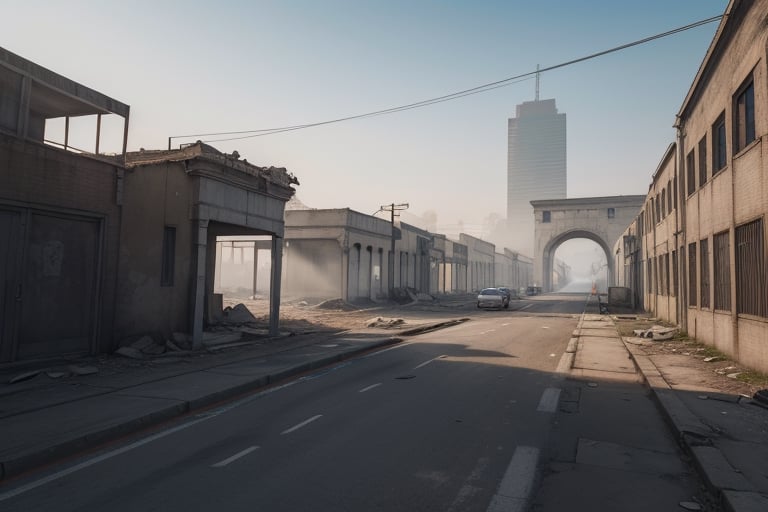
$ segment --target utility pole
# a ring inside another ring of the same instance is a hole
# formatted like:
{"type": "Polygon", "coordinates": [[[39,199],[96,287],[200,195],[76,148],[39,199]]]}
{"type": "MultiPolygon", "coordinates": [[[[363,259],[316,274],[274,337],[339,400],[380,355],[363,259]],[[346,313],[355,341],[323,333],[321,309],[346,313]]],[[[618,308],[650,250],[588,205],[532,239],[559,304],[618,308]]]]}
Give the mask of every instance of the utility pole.
{"type": "Polygon", "coordinates": [[[389,297],[393,299],[394,293],[394,282],[395,260],[395,244],[396,240],[395,223],[395,217],[399,216],[398,212],[409,208],[409,203],[398,204],[392,203],[390,204],[381,206],[380,211],[389,211],[391,214],[391,247],[388,262],[388,289],[389,297]]]}

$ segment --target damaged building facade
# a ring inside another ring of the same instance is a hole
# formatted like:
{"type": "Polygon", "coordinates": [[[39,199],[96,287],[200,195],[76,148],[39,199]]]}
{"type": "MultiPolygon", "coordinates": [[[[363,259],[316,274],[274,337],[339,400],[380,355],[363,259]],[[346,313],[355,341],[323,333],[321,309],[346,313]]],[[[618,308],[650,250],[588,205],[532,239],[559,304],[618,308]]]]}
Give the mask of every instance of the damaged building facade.
{"type": "Polygon", "coordinates": [[[129,115],[129,106],[0,48],[0,363],[74,353],[108,352],[114,345],[115,304],[121,215],[123,200],[124,157],[129,115]],[[114,154],[104,155],[105,148],[114,154]]]}
{"type": "Polygon", "coordinates": [[[768,371],[768,166],[768,27],[764,22],[768,14],[768,0],[745,1],[731,0],[697,74],[677,115],[677,139],[664,156],[655,175],[642,211],[615,249],[618,261],[624,265],[623,283],[643,298],[645,308],[660,317],[676,323],[691,336],[727,354],[742,364],[764,372],[768,371]]]}
{"type": "Polygon", "coordinates": [[[203,329],[222,306],[212,292],[217,235],[256,235],[269,238],[274,272],[269,328],[276,332],[279,315],[280,273],[285,204],[293,194],[294,179],[285,169],[258,167],[198,142],[179,150],[126,152],[130,107],[0,48],[0,363],[73,354],[111,353],[124,339],[150,334],[162,339],[174,332],[186,333],[199,346],[203,329]]]}
{"type": "Polygon", "coordinates": [[[128,152],[123,190],[125,201],[121,234],[118,309],[131,313],[117,315],[116,332],[122,338],[150,332],[167,336],[176,331],[191,334],[193,345],[201,344],[204,326],[215,321],[222,308],[221,297],[214,292],[218,237],[235,236],[268,237],[271,255],[270,330],[276,333],[279,315],[281,266],[284,231],[284,208],[294,191],[291,185],[297,182],[284,168],[260,167],[239,159],[239,155],[222,153],[204,143],[198,142],[177,150],[128,152]]]}

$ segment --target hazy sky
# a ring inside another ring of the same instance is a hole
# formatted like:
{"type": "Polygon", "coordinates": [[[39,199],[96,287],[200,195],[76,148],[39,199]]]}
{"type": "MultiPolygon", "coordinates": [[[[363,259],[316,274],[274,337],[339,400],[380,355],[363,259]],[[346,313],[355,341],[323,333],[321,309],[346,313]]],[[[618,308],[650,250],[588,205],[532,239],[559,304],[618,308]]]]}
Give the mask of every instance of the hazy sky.
{"type": "MultiPolygon", "coordinates": [[[[128,149],[166,147],[169,135],[269,128],[315,122],[387,108],[446,94],[574,59],[722,13],[727,0],[438,1],[390,0],[220,1],[216,2],[0,0],[4,20],[0,46],[132,106],[128,149]]],[[[450,231],[461,221],[468,233],[477,234],[489,214],[506,215],[507,118],[514,115],[515,105],[534,98],[533,79],[489,92],[402,113],[252,139],[212,143],[222,151],[236,150],[253,164],[285,166],[299,178],[298,197],[309,206],[321,208],[349,207],[368,214],[387,202],[409,202],[411,213],[437,212],[437,230],[450,231]]],[[[541,98],[556,98],[559,111],[567,113],[568,197],[647,193],[649,180],[673,135],[672,123],[718,24],[713,23],[665,39],[541,75],[541,98]]]]}

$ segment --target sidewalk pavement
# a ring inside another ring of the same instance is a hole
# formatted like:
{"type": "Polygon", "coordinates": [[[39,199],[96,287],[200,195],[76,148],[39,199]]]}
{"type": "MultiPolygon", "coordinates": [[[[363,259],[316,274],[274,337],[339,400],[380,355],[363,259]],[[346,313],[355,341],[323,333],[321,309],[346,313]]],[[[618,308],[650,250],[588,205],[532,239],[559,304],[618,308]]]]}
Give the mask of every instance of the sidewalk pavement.
{"type": "Polygon", "coordinates": [[[597,300],[588,301],[586,310],[574,334],[576,350],[570,374],[575,377],[591,378],[596,370],[625,373],[639,370],[654,399],[685,453],[689,456],[712,495],[719,499],[724,510],[735,512],[768,512],[768,411],[749,398],[720,392],[707,370],[677,366],[673,359],[649,357],[639,346],[626,342],[619,334],[614,317],[598,314],[597,300]]]}
{"type": "Polygon", "coordinates": [[[92,450],[105,443],[196,411],[260,388],[277,384],[303,373],[347,359],[371,350],[398,343],[405,337],[459,323],[462,319],[432,319],[397,329],[364,329],[340,332],[317,332],[303,335],[256,339],[249,343],[237,343],[229,350],[218,350],[214,353],[178,352],[142,360],[128,359],[112,355],[66,361],[48,362],[46,366],[21,369],[15,367],[0,369],[0,466],[0,482],[84,450],[92,450]],[[19,381],[6,385],[14,376],[19,381]]]}

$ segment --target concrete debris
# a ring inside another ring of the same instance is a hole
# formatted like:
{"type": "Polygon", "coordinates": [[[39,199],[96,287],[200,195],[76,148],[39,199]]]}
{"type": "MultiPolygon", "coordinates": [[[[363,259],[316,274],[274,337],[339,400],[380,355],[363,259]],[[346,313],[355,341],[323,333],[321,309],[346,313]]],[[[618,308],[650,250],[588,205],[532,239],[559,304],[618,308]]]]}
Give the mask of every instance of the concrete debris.
{"type": "Polygon", "coordinates": [[[8,382],[8,384],[16,384],[16,383],[32,379],[38,375],[43,371],[41,370],[34,370],[19,374],[11,378],[8,382]]]}
{"type": "Polygon", "coordinates": [[[633,331],[636,336],[643,338],[650,338],[656,341],[665,341],[673,338],[677,334],[678,330],[677,328],[670,328],[659,325],[655,325],[648,329],[644,330],[640,329],[633,331]]]}
{"type": "Polygon", "coordinates": [[[98,373],[100,370],[96,367],[91,366],[87,366],[69,365],[68,370],[73,374],[79,376],[83,376],[92,375],[98,373]]]}
{"type": "Polygon", "coordinates": [[[728,378],[735,379],[740,375],[741,375],[742,372],[734,372],[736,373],[731,373],[726,375],[728,378]]]}
{"type": "Polygon", "coordinates": [[[140,360],[145,358],[144,354],[140,350],[134,349],[136,348],[125,346],[127,347],[121,347],[117,349],[116,354],[129,358],[134,359],[138,359],[140,360]]]}
{"type": "Polygon", "coordinates": [[[679,503],[680,507],[681,507],[687,510],[696,511],[702,510],[702,508],[700,504],[695,502],[689,501],[684,501],[679,503]]]}
{"type": "Polygon", "coordinates": [[[240,303],[232,307],[228,307],[224,309],[224,322],[229,323],[241,324],[246,323],[256,322],[256,319],[250,311],[244,304],[240,303]]]}
{"type": "Polygon", "coordinates": [[[405,320],[401,318],[391,318],[377,317],[372,319],[371,319],[366,322],[366,327],[371,328],[391,328],[403,325],[405,322],[405,320]]]}
{"type": "Polygon", "coordinates": [[[319,309],[330,310],[342,310],[349,311],[357,309],[354,305],[348,303],[339,298],[333,299],[326,300],[314,306],[319,309]]]}
{"type": "Polygon", "coordinates": [[[707,357],[702,360],[705,362],[717,362],[723,360],[723,358],[718,356],[714,356],[710,357],[707,357]]]}
{"type": "Polygon", "coordinates": [[[130,344],[130,347],[143,352],[145,348],[154,345],[155,343],[152,337],[148,335],[144,335],[136,341],[130,344]]]}

